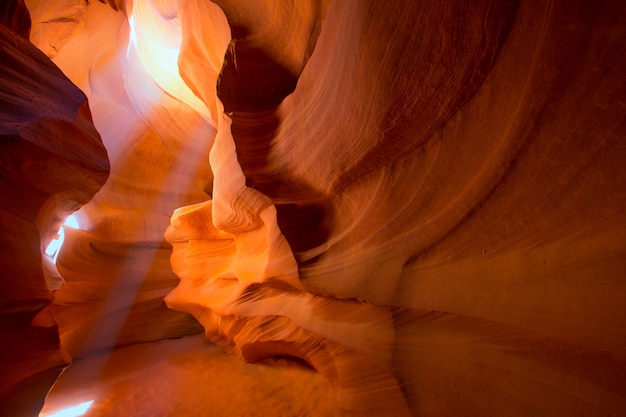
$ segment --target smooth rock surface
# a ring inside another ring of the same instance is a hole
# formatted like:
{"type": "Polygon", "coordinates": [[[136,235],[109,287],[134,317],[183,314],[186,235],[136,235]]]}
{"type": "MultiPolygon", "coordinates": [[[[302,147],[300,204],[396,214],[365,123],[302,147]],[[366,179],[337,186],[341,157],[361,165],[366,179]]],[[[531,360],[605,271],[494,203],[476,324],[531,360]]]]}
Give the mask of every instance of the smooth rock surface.
{"type": "MultiPolygon", "coordinates": [[[[62,346],[78,359],[128,345],[203,332],[213,343],[249,362],[294,363],[317,370],[335,393],[334,410],[349,415],[491,416],[614,416],[626,414],[626,309],[623,304],[626,291],[626,84],[626,4],[618,0],[537,2],[474,0],[444,4],[436,2],[310,0],[288,4],[275,0],[29,1],[33,41],[84,92],[111,163],[111,174],[99,193],[76,214],[80,229],[70,230],[57,262],[59,276],[47,275],[49,287],[57,288],[53,304],[37,317],[38,325],[58,325],[62,346]]],[[[32,209],[42,203],[42,197],[7,183],[6,195],[32,209]]],[[[33,278],[20,295],[44,305],[50,301],[50,290],[33,278]]],[[[44,245],[32,230],[9,246],[28,245],[38,257],[44,245]]],[[[18,265],[34,277],[42,267],[16,255],[1,263],[18,265]]],[[[187,374],[187,367],[143,369],[175,379],[187,374]]],[[[71,151],[79,158],[94,156],[93,144],[71,151]]],[[[117,393],[119,415],[133,400],[117,393]]],[[[41,109],[68,105],[52,97],[41,109]]],[[[187,394],[183,392],[163,402],[176,403],[187,394]]],[[[84,203],[94,194],[87,186],[84,203]]],[[[64,173],[64,164],[49,168],[64,173]]],[[[7,303],[16,297],[5,291],[7,303]]]]}
{"type": "MultiPolygon", "coordinates": [[[[146,2],[136,2],[129,15],[99,2],[72,2],[71,8],[53,7],[53,3],[32,2],[33,38],[43,50],[50,41],[37,33],[51,21],[66,21],[69,12],[77,22],[73,31],[55,51],[54,60],[87,95],[94,113],[94,123],[101,135],[111,160],[111,176],[96,197],[74,215],[81,228],[69,232],[57,261],[57,266],[66,283],[56,292],[54,303],[39,316],[40,323],[54,322],[58,326],[64,348],[74,357],[81,357],[125,345],[196,333],[202,329],[191,317],[166,308],[162,298],[178,283],[169,263],[172,248],[162,238],[174,208],[206,199],[205,187],[212,177],[207,161],[214,130],[208,109],[189,89],[178,75],[175,55],[181,36],[177,18],[164,18],[146,2]]],[[[56,33],[50,30],[48,38],[56,33]]]]}
{"type": "Polygon", "coordinates": [[[105,182],[109,172],[107,153],[93,124],[86,97],[48,58],[23,37],[29,30],[28,12],[21,4],[4,14],[0,32],[0,187],[2,195],[0,202],[0,319],[0,414],[15,416],[33,415],[40,409],[47,391],[67,362],[59,347],[59,335],[55,326],[45,329],[31,327],[31,321],[36,314],[53,300],[52,291],[58,288],[60,278],[48,256],[42,256],[48,244],[54,239],[65,217],[89,201],[105,182]]]}

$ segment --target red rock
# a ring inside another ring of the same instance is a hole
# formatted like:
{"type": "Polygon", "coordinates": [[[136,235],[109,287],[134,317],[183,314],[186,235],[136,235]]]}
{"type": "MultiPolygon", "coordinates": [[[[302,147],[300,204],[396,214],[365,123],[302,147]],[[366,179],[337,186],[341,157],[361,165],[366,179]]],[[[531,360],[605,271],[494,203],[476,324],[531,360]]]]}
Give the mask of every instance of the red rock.
{"type": "Polygon", "coordinates": [[[0,347],[0,372],[2,376],[0,387],[0,413],[4,415],[33,415],[39,411],[49,388],[67,362],[59,348],[59,335],[55,326],[46,329],[30,327],[30,322],[34,315],[53,300],[52,290],[56,289],[58,276],[51,261],[46,256],[42,261],[42,253],[59,228],[65,217],[89,201],[108,178],[109,164],[106,151],[93,124],[86,96],[65,77],[55,65],[29,42],[7,28],[0,25],[0,173],[0,187],[3,196],[0,205],[0,236],[2,272],[0,282],[0,302],[2,343],[0,347]]]}
{"type": "MultiPolygon", "coordinates": [[[[77,213],[82,229],[71,232],[57,262],[65,282],[40,320],[58,322],[62,345],[78,358],[132,344],[191,334],[203,327],[207,337],[228,352],[251,362],[304,364],[322,374],[337,393],[336,404],[345,413],[355,415],[620,415],[626,413],[626,340],[624,303],[626,258],[625,88],[626,7],[619,1],[567,2],[472,1],[443,5],[438,2],[306,1],[291,5],[276,1],[145,1],[74,4],[27,2],[33,19],[32,39],[89,98],[93,119],[111,159],[111,176],[100,192],[77,213]]],[[[28,194],[7,183],[5,193],[33,208],[43,203],[39,189],[28,194]]],[[[50,294],[33,279],[27,296],[47,303],[50,294]]],[[[41,246],[33,228],[22,241],[35,256],[41,246]]],[[[40,266],[27,261],[18,268],[35,276],[40,266]]],[[[69,102],[52,100],[36,108],[63,108],[69,102]]],[[[70,149],[74,158],[93,155],[94,149],[70,149]]],[[[174,366],[162,371],[164,378],[181,377],[174,366]]],[[[49,184],[30,172],[27,183],[49,184]]],[[[211,407],[196,398],[199,411],[211,407]]]]}

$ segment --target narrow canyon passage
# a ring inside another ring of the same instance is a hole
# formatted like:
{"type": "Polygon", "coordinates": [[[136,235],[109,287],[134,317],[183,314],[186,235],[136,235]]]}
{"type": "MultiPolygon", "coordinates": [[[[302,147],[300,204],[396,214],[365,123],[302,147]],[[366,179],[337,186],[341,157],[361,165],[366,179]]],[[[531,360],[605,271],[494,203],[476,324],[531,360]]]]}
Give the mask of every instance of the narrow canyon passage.
{"type": "Polygon", "coordinates": [[[539,2],[468,0],[456,3],[353,0],[214,0],[7,0],[0,8],[0,248],[0,416],[47,416],[83,404],[73,415],[96,416],[505,416],[618,416],[626,413],[626,111],[626,3],[616,0],[539,2]]]}

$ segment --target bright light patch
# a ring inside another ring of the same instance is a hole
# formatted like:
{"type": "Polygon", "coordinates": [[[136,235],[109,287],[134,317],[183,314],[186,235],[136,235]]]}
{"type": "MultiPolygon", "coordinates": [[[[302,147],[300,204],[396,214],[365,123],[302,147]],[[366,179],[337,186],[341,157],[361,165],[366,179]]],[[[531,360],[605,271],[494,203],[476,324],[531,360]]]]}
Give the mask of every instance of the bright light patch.
{"type": "Polygon", "coordinates": [[[53,262],[56,263],[59,251],[64,241],[64,227],[68,227],[76,229],[79,229],[79,225],[77,220],[74,215],[70,215],[65,221],[63,225],[59,229],[56,235],[45,249],[45,254],[52,258],[53,262]]]}
{"type": "Polygon", "coordinates": [[[69,228],[79,229],[79,225],[77,220],[75,216],[73,214],[69,216],[65,219],[64,226],[71,227],[69,228]]]}
{"type": "Polygon", "coordinates": [[[56,262],[59,251],[63,243],[64,239],[64,230],[62,226],[58,231],[57,234],[49,244],[45,250],[45,252],[49,257],[53,258],[53,262],[57,263],[56,262]]]}
{"type": "Polygon", "coordinates": [[[179,75],[178,60],[182,38],[182,34],[178,17],[163,16],[150,0],[133,0],[132,14],[128,18],[130,28],[129,43],[126,57],[131,58],[131,47],[135,50],[143,67],[162,90],[194,109],[207,120],[211,120],[210,114],[205,104],[190,89],[179,75]]]}
{"type": "Polygon", "coordinates": [[[49,414],[44,417],[74,417],[81,416],[84,414],[94,401],[92,399],[91,401],[87,401],[71,407],[65,408],[53,414],[49,414]]]}

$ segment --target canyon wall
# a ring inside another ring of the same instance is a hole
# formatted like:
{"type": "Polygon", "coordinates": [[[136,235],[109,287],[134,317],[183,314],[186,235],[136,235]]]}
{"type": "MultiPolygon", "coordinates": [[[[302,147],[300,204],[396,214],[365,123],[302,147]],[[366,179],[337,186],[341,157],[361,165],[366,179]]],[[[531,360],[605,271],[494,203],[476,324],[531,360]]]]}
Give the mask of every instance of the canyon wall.
{"type": "Polygon", "coordinates": [[[65,218],[90,200],[106,181],[109,174],[109,160],[99,134],[93,125],[87,98],[46,56],[27,40],[31,22],[23,2],[11,1],[3,4],[0,38],[0,186],[2,194],[0,205],[0,278],[0,332],[2,342],[0,346],[0,414],[13,416],[36,415],[42,406],[45,395],[69,359],[60,350],[58,329],[54,326],[43,328],[31,327],[31,321],[38,312],[53,301],[52,291],[62,283],[50,256],[42,256],[49,242],[59,237],[57,233],[65,218]]]}
{"type": "MultiPolygon", "coordinates": [[[[30,38],[88,98],[94,125],[81,93],[59,74],[56,67],[22,38],[14,60],[24,66],[34,55],[47,80],[34,83],[3,67],[3,108],[3,151],[6,213],[30,209],[29,226],[16,232],[18,223],[3,215],[6,274],[2,283],[7,304],[25,306],[30,315],[21,325],[20,346],[31,345],[29,333],[46,331],[55,368],[64,364],[55,341],[73,358],[84,358],[128,345],[203,333],[215,344],[250,363],[297,364],[320,373],[335,393],[338,409],[348,415],[511,416],[620,415],[626,411],[626,307],[626,170],[626,88],[625,84],[626,6],[617,0],[536,2],[467,0],[462,3],[317,0],[287,4],[277,1],[42,1],[27,1],[32,23],[30,38]],[[44,175],[63,190],[39,190],[43,170],[16,173],[16,160],[29,167],[41,150],[8,153],[11,146],[23,143],[54,154],[44,175]],[[76,210],[77,228],[68,228],[55,265],[42,252],[65,216],[76,210]],[[64,115],[53,132],[16,127],[13,109],[23,108],[18,115],[41,125],[56,109],[64,115]],[[24,100],[24,88],[53,84],[55,91],[37,90],[24,100]],[[25,325],[36,312],[35,329],[25,325]]],[[[19,13],[7,8],[7,26],[26,37],[19,13]]],[[[20,37],[3,27],[9,45],[20,37]]]]}

